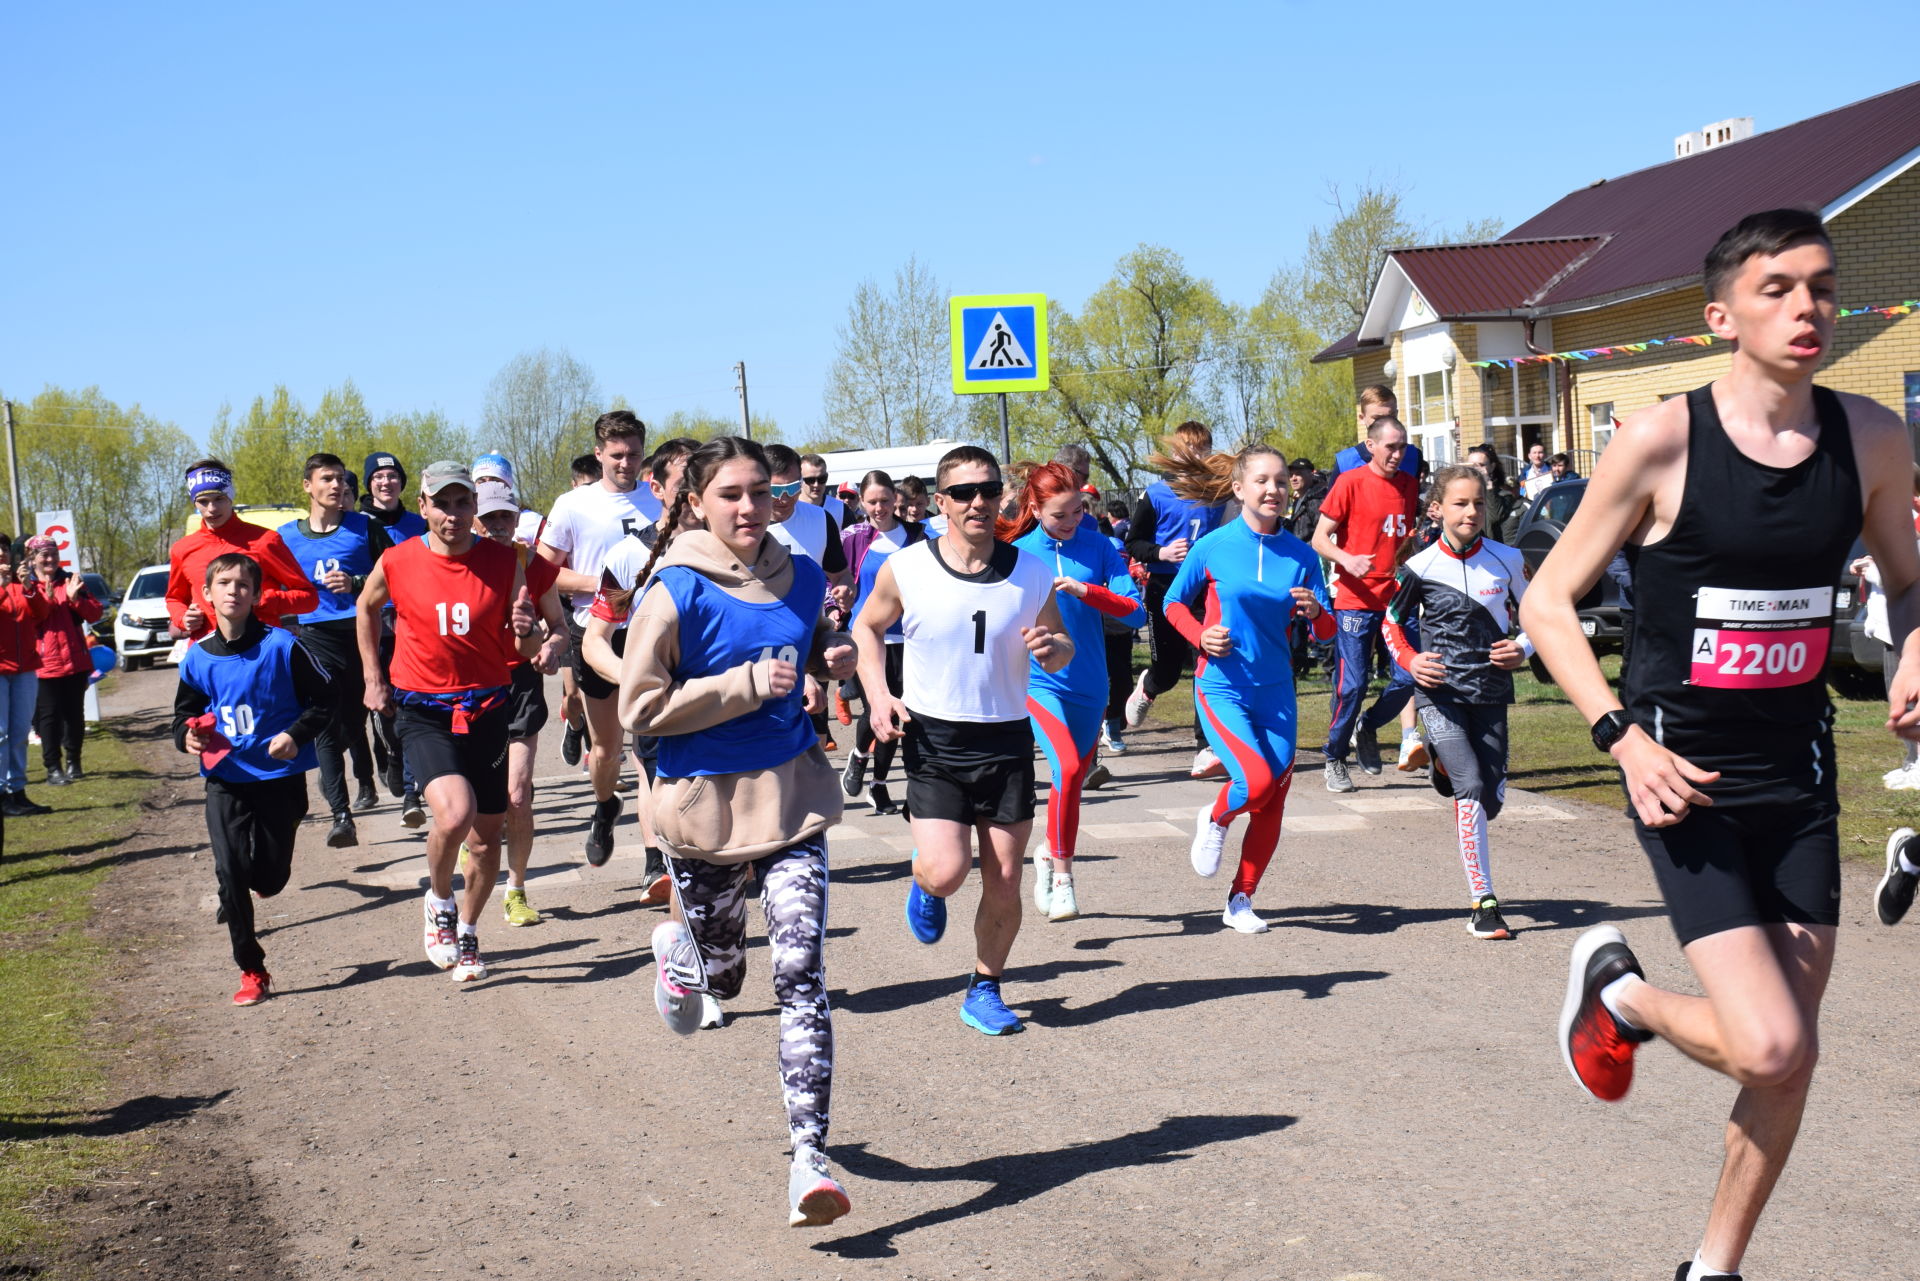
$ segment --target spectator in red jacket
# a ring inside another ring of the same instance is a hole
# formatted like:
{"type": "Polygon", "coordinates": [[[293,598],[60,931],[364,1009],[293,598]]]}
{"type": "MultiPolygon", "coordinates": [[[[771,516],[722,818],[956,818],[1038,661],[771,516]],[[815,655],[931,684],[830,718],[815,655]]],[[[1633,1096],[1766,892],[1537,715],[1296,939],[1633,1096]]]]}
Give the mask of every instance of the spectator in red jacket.
{"type": "Polygon", "coordinates": [[[47,785],[59,787],[84,778],[81,762],[84,728],[84,697],[94,666],[85,627],[99,622],[104,610],[82,579],[61,567],[55,540],[38,535],[26,543],[26,559],[33,581],[49,605],[39,638],[39,682],[34,727],[40,737],[47,785]]]}
{"type": "Polygon", "coordinates": [[[13,571],[10,539],[0,538],[0,813],[12,818],[49,813],[50,808],[32,803],[25,793],[28,739],[37,696],[40,625],[48,616],[49,603],[35,582],[19,583],[13,571]]]}
{"type": "Polygon", "coordinates": [[[170,550],[170,571],[166,596],[169,618],[176,636],[183,635],[196,642],[213,628],[211,607],[204,593],[207,567],[216,556],[233,553],[247,555],[261,567],[262,583],[255,607],[256,616],[269,626],[278,626],[282,617],[310,612],[318,607],[317,591],[277,533],[237,518],[234,507],[234,487],[231,469],[217,459],[203,459],[191,465],[186,472],[187,488],[204,527],[176,542],[170,550]]]}

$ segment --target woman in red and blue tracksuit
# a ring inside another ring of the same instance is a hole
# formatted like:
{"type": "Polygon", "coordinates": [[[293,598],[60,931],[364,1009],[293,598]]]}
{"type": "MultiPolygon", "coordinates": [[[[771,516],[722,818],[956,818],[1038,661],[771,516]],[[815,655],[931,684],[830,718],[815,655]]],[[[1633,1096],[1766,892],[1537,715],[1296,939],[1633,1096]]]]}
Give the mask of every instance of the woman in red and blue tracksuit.
{"type": "Polygon", "coordinates": [[[1201,538],[1188,553],[1166,595],[1168,618],[1203,655],[1193,686],[1204,732],[1231,776],[1213,803],[1201,810],[1191,854],[1196,872],[1209,877],[1217,872],[1229,823],[1244,813],[1249,821],[1223,921],[1243,933],[1265,932],[1267,926],[1251,910],[1250,899],[1277,846],[1295,751],[1297,711],[1291,664],[1290,626],[1296,617],[1307,619],[1318,641],[1332,637],[1333,621],[1320,562],[1311,548],[1283,526],[1287,489],[1287,461],[1268,446],[1254,446],[1240,453],[1232,469],[1232,492],[1243,503],[1240,518],[1201,538]]]}
{"type": "Polygon", "coordinates": [[[1013,546],[1032,553],[1055,568],[1055,590],[1063,622],[1074,643],[1074,659],[1057,673],[1046,672],[1036,660],[1030,668],[1027,705],[1034,730],[1051,768],[1045,854],[1036,856],[1035,906],[1054,921],[1072,920],[1079,915],[1070,866],[1076,847],[1081,793],[1096,758],[1095,750],[1109,695],[1103,615],[1135,628],[1145,620],[1145,608],[1124,557],[1085,515],[1084,501],[1073,473],[1062,464],[1050,463],[1031,471],[1022,493],[1021,508],[1010,533],[1013,546]]]}

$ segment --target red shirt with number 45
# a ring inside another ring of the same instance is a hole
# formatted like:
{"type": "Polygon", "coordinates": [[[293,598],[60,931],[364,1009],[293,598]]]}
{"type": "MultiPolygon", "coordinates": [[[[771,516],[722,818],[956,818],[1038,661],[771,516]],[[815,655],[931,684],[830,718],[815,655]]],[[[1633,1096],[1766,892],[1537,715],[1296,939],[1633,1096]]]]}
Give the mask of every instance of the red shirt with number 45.
{"type": "Polygon", "coordinates": [[[1399,551],[1415,529],[1418,507],[1418,485],[1414,477],[1398,471],[1391,478],[1379,476],[1369,465],[1343,472],[1335,481],[1321,507],[1322,516],[1332,519],[1338,527],[1336,542],[1348,556],[1373,555],[1372,570],[1363,578],[1356,578],[1335,565],[1333,603],[1336,610],[1385,611],[1395,594],[1399,551]]]}

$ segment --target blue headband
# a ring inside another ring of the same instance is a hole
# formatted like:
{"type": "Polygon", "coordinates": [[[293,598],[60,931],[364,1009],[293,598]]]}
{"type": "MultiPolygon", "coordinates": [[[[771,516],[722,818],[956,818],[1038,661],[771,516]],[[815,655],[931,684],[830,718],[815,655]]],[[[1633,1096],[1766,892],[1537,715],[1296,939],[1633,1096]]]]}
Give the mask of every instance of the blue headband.
{"type": "Polygon", "coordinates": [[[205,493],[216,492],[224,493],[231,502],[235,496],[231,473],[216,467],[202,467],[189,472],[186,478],[190,497],[196,499],[205,493]]]}

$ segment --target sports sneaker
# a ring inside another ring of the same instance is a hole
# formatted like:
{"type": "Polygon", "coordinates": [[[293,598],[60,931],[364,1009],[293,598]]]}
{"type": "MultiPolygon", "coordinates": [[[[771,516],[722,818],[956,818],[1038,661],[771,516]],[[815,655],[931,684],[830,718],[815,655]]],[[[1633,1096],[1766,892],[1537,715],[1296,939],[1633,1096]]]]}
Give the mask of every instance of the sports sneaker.
{"type": "Polygon", "coordinates": [[[1429,764],[1430,756],[1429,748],[1418,733],[1403,734],[1397,767],[1400,772],[1412,772],[1425,767],[1429,764]]]}
{"type": "Polygon", "coordinates": [[[1047,910],[1048,921],[1063,922],[1078,919],[1079,913],[1073,878],[1069,863],[1056,861],[1051,883],[1050,901],[1047,910]]]}
{"type": "Polygon", "coordinates": [[[1225,767],[1217,755],[1210,748],[1202,747],[1196,752],[1190,767],[1190,778],[1201,779],[1224,776],[1227,772],[1225,767]]]}
{"type": "Polygon", "coordinates": [[[717,999],[709,993],[702,993],[699,1026],[701,1030],[725,1028],[725,1016],[723,1008],[717,999]]]}
{"type": "Polygon", "coordinates": [[[846,796],[850,799],[857,797],[865,785],[868,757],[856,749],[850,752],[841,776],[841,785],[846,796]]]}
{"type": "Polygon", "coordinates": [[[850,706],[841,688],[836,686],[834,694],[834,711],[836,719],[844,726],[851,726],[853,722],[853,717],[850,706]]]}
{"type": "Polygon", "coordinates": [[[70,780],[63,769],[57,766],[48,767],[46,772],[45,785],[50,786],[67,786],[70,780]]]}
{"type": "Polygon", "coordinates": [[[1323,774],[1326,790],[1337,793],[1355,792],[1356,786],[1352,781],[1345,761],[1329,758],[1325,763],[1323,774]]]}
{"type": "Polygon", "coordinates": [[[1920,852],[1920,845],[1912,828],[1900,828],[1892,834],[1886,846],[1886,870],[1875,892],[1875,910],[1883,925],[1891,926],[1897,924],[1911,907],[1920,878],[1902,868],[1899,859],[1904,852],[1911,863],[1920,852]]]}
{"type": "Polygon", "coordinates": [[[1023,1025],[1017,1016],[1007,1007],[1002,999],[999,980],[977,975],[970,985],[960,1012],[963,1023],[987,1035],[997,1036],[1014,1034],[1023,1030],[1023,1025]]]}
{"type": "Polygon", "coordinates": [[[947,924],[947,907],[945,901],[926,892],[915,881],[910,883],[905,909],[906,921],[915,938],[921,943],[930,945],[938,942],[943,935],[947,924]]]}
{"type": "Polygon", "coordinates": [[[892,816],[900,813],[900,807],[891,800],[886,784],[876,781],[868,786],[868,799],[875,816],[892,816]]]}
{"type": "Polygon", "coordinates": [[[1916,762],[1890,772],[1882,778],[1885,786],[1891,790],[1911,790],[1920,789],[1920,762],[1916,762]]]}
{"type": "Polygon", "coordinates": [[[819,1226],[829,1224],[850,1211],[850,1201],[845,1191],[829,1174],[826,1158],[814,1148],[798,1147],[794,1153],[789,1179],[790,1227],[819,1226]]]}
{"type": "Polygon", "coordinates": [[[357,846],[358,842],[356,826],[350,814],[342,813],[335,816],[326,841],[327,846],[331,848],[347,848],[357,846]]]}
{"type": "Polygon", "coordinates": [[[1382,761],[1376,731],[1363,725],[1357,718],[1349,742],[1353,757],[1362,770],[1371,777],[1382,774],[1382,761]]]}
{"type": "Polygon", "coordinates": [[[563,735],[561,751],[563,762],[570,767],[579,765],[582,753],[582,731],[571,724],[568,724],[563,735]]]}
{"type": "Polygon", "coordinates": [[[457,961],[457,915],[452,909],[436,911],[431,898],[423,899],[425,918],[424,947],[426,956],[430,963],[442,970],[450,969],[457,961]]]}
{"type": "Polygon", "coordinates": [[[376,807],[380,803],[373,781],[369,779],[361,779],[351,808],[356,811],[365,811],[376,807]]]}
{"type": "Polygon", "coordinates": [[[1124,719],[1116,718],[1103,721],[1099,745],[1106,751],[1114,755],[1122,755],[1126,753],[1127,747],[1121,732],[1125,725],[1124,719]]]}
{"type": "Polygon", "coordinates": [[[487,977],[488,970],[478,948],[477,932],[461,932],[458,936],[455,964],[450,973],[452,981],[459,983],[476,981],[487,977]]]}
{"type": "MultiPolygon", "coordinates": [[[[1709,1272],[1704,1275],[1712,1281],[1744,1281],[1740,1273],[1709,1272]]],[[[1692,1259],[1682,1262],[1677,1268],[1674,1281],[1687,1281],[1692,1274],[1692,1259]]]]}
{"type": "Polygon", "coordinates": [[[270,994],[271,975],[263,969],[256,970],[243,970],[240,986],[233,996],[232,1003],[237,1006],[251,1006],[264,1001],[270,994]]]}
{"type": "Polygon", "coordinates": [[[1105,786],[1113,781],[1113,776],[1107,766],[1102,763],[1097,763],[1089,773],[1083,786],[1085,790],[1098,790],[1105,786]]]}
{"type": "Polygon", "coordinates": [[[1143,724],[1154,699],[1144,691],[1144,684],[1147,673],[1144,669],[1136,680],[1133,692],[1129,695],[1124,705],[1123,719],[1127,728],[1138,728],[1143,724]]]}
{"type": "Polygon", "coordinates": [[[410,829],[418,829],[426,822],[426,814],[416,791],[407,790],[402,797],[401,818],[404,826],[410,829]]]}
{"type": "Polygon", "coordinates": [[[1044,837],[1036,844],[1033,855],[1034,877],[1033,904],[1037,913],[1046,914],[1050,908],[1054,863],[1044,837]]]}
{"type": "Polygon", "coordinates": [[[836,750],[838,746],[830,732],[820,737],[819,742],[823,752],[830,753],[836,750]]]}
{"type": "Polygon", "coordinates": [[[700,989],[704,987],[704,975],[699,965],[697,948],[683,923],[669,919],[656,926],[650,939],[656,962],[655,994],[656,1008],[669,1030],[680,1036],[690,1036],[699,1026],[703,1014],[700,989]]]}
{"type": "Polygon", "coordinates": [[[506,922],[509,926],[519,927],[540,924],[543,919],[540,913],[529,904],[524,888],[510,888],[506,890],[503,900],[503,911],[506,922]]]}
{"type": "Polygon", "coordinates": [[[610,858],[614,848],[613,829],[621,812],[622,804],[619,796],[615,795],[604,800],[596,800],[585,845],[585,855],[589,864],[595,867],[603,866],[610,858]]]}
{"type": "Polygon", "coordinates": [[[1472,910],[1467,928],[1475,938],[1494,940],[1505,940],[1514,937],[1500,912],[1497,900],[1494,896],[1489,895],[1480,899],[1472,910]]]}
{"type": "Polygon", "coordinates": [[[396,753],[389,757],[382,771],[382,781],[391,796],[396,799],[401,799],[405,792],[403,759],[396,753]]]}
{"type": "Polygon", "coordinates": [[[643,878],[646,883],[640,901],[646,905],[658,905],[668,903],[671,898],[671,877],[666,867],[663,856],[657,847],[649,846],[646,850],[646,860],[643,878]]]}
{"type": "Polygon", "coordinates": [[[623,774],[616,779],[614,786],[615,794],[625,794],[636,793],[640,787],[638,781],[633,775],[623,774]]]}
{"type": "Polygon", "coordinates": [[[1190,849],[1190,861],[1195,872],[1200,876],[1209,878],[1216,875],[1221,861],[1224,842],[1228,833],[1228,827],[1217,824],[1212,820],[1213,802],[1201,806],[1196,822],[1196,828],[1190,849]]]}
{"type": "Polygon", "coordinates": [[[1596,1098],[1613,1102],[1625,1097],[1632,1083],[1634,1054],[1638,1045],[1652,1039],[1652,1032],[1623,1026],[1603,1004],[1599,993],[1610,983],[1628,974],[1639,975],[1643,973],[1620,931],[1612,925],[1598,925],[1580,934],[1570,955],[1569,984],[1558,1027],[1563,1059],[1577,1082],[1596,1098]]]}
{"type": "Polygon", "coordinates": [[[1243,893],[1235,893],[1230,896],[1222,916],[1222,922],[1239,933],[1254,934],[1268,932],[1269,925],[1253,911],[1249,896],[1243,893]]]}

